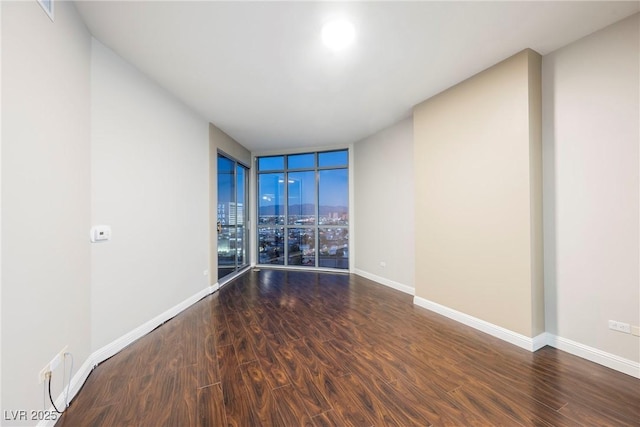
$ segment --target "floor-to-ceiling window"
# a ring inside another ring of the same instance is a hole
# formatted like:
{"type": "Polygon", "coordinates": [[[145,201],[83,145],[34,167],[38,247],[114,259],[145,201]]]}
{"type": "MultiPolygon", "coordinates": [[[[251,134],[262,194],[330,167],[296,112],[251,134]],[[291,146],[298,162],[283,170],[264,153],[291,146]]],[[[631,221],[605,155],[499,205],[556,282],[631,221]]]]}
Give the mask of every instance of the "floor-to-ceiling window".
{"type": "Polygon", "coordinates": [[[217,219],[218,263],[218,279],[236,271],[248,264],[247,250],[248,246],[247,224],[248,178],[247,168],[232,159],[218,153],[217,167],[218,187],[217,219]]]}
{"type": "Polygon", "coordinates": [[[349,244],[348,150],[335,150],[332,151],[258,157],[257,161],[258,229],[258,264],[273,264],[278,265],[348,269],[349,244]]]}

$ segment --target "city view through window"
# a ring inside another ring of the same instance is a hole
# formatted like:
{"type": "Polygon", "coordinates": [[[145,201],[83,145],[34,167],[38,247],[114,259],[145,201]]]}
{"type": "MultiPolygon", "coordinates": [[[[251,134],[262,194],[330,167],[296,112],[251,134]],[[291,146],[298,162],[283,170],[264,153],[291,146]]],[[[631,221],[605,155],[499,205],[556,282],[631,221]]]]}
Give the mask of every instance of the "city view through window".
{"type": "Polygon", "coordinates": [[[218,154],[217,181],[218,185],[217,224],[218,270],[218,279],[237,271],[248,264],[247,250],[248,246],[248,230],[246,226],[245,206],[248,199],[248,173],[245,167],[234,160],[218,154]]]}
{"type": "Polygon", "coordinates": [[[348,150],[263,157],[259,157],[257,165],[258,193],[258,264],[269,264],[347,269],[349,253],[348,208],[348,150]]]}

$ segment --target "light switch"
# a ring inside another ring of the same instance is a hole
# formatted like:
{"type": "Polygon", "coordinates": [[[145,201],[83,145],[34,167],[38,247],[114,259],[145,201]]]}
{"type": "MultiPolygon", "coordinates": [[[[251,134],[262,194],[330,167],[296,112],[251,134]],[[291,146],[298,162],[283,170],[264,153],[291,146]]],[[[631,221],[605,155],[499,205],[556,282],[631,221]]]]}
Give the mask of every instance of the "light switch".
{"type": "Polygon", "coordinates": [[[111,230],[110,226],[106,225],[99,225],[91,228],[90,237],[92,243],[108,241],[111,239],[111,230]]]}

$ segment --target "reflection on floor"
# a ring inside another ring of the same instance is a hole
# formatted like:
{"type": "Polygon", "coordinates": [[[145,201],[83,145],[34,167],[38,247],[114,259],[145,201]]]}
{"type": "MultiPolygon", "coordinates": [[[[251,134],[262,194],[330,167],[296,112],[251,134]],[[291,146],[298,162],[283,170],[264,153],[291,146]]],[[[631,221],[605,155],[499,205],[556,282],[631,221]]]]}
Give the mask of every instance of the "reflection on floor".
{"type": "Polygon", "coordinates": [[[639,380],[549,347],[531,353],[411,304],[413,297],[354,275],[269,270],[262,268],[239,277],[97,367],[57,426],[331,426],[420,426],[439,425],[638,426],[640,410],[639,380]]]}

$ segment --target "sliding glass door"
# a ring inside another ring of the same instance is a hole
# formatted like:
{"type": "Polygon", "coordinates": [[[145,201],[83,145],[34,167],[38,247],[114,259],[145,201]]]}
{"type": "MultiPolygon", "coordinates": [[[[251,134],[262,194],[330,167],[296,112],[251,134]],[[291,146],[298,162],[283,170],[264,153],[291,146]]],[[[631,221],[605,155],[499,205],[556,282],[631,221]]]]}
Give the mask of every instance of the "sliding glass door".
{"type": "Polygon", "coordinates": [[[221,154],[218,154],[217,164],[218,190],[217,217],[218,265],[218,280],[248,265],[247,252],[249,239],[247,235],[248,181],[248,169],[236,161],[221,154]]]}

